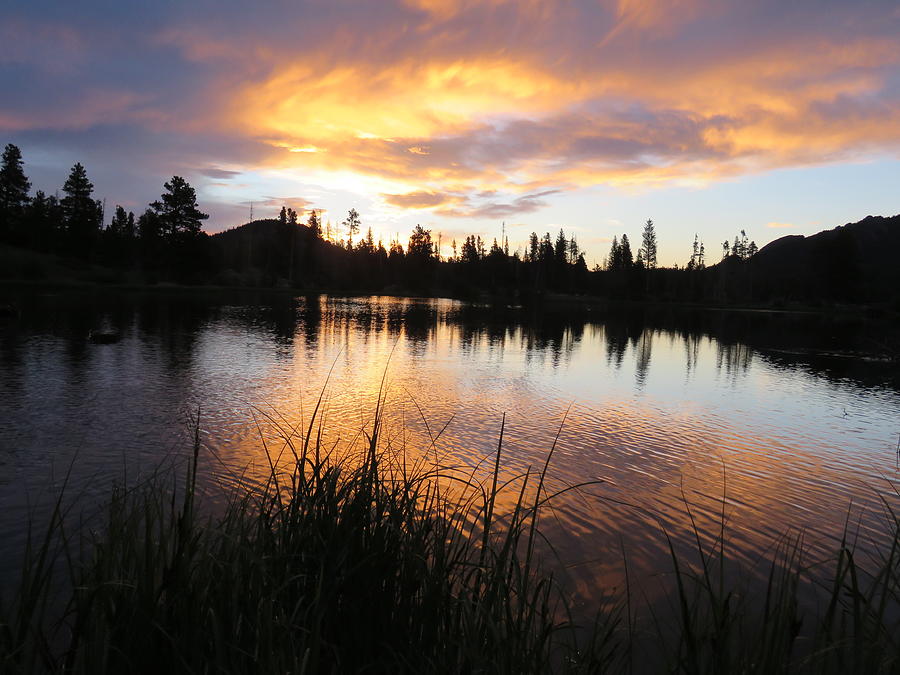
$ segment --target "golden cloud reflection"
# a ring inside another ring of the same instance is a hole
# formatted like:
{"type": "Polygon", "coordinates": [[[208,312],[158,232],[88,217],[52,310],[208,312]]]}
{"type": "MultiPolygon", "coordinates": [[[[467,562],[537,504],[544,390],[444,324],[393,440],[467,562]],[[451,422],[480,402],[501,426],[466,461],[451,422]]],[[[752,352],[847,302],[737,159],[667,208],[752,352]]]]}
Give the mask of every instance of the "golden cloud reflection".
{"type": "MultiPolygon", "coordinates": [[[[582,320],[549,321],[536,325],[494,317],[456,302],[381,298],[318,298],[274,311],[248,334],[213,341],[215,358],[198,357],[200,381],[218,383],[223,377],[254,383],[241,394],[258,406],[259,433],[231,420],[212,431],[219,454],[237,475],[265,476],[269,462],[260,451],[260,432],[273,455],[290,462],[282,437],[287,429],[304,436],[320,393],[326,391],[313,436],[321,433],[322,448],[338,453],[363,453],[381,391],[385,399],[381,449],[396,462],[438,464],[445,470],[489,482],[504,416],[498,516],[512,512],[525,475],[532,475],[525,499],[535,499],[536,477],[555,444],[545,487],[548,494],[559,492],[541,525],[569,567],[565,573],[589,598],[621,580],[623,545],[633,573],[649,578],[669,564],[664,532],[690,557],[695,523],[706,547],[718,538],[724,510],[733,557],[750,565],[788,527],[807,532],[812,553],[825,552],[842,524],[849,501],[876,507],[877,492],[860,488],[879,460],[868,450],[870,427],[859,439],[862,445],[848,454],[846,438],[822,404],[831,394],[826,385],[774,368],[746,344],[687,331],[655,327],[634,319],[586,323],[582,320]],[[569,486],[587,481],[599,482],[566,492],[569,486]]],[[[878,523],[870,522],[866,534],[876,536],[878,523]]],[[[247,415],[237,407],[228,414],[238,418],[247,415]]]]}

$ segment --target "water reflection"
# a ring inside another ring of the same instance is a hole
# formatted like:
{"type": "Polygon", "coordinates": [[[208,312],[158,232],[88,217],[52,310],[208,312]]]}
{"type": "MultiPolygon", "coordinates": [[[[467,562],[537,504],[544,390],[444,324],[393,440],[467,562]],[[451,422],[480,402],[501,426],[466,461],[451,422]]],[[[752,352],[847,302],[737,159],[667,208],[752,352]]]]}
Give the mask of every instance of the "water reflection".
{"type": "MultiPolygon", "coordinates": [[[[750,561],[788,526],[806,529],[824,550],[842,526],[849,501],[877,510],[884,476],[896,478],[894,451],[900,407],[897,373],[883,363],[832,355],[862,350],[873,326],[855,319],[731,312],[535,312],[438,300],[251,294],[79,294],[23,294],[13,299],[23,316],[0,326],[0,482],[0,537],[16,541],[29,495],[69,468],[79,489],[98,498],[127,471],[129,479],[155,467],[162,457],[186,451],[187,419],[200,408],[211,473],[220,478],[266,471],[259,435],[274,443],[284,428],[304,428],[326,382],[324,439],[329,443],[348,443],[369,423],[386,369],[388,394],[386,434],[397,449],[429,448],[435,430],[448,426],[433,450],[446,462],[475,467],[495,450],[503,413],[508,414],[504,446],[505,479],[541,465],[559,433],[551,480],[554,487],[598,478],[603,484],[561,498],[547,527],[558,530],[557,546],[571,563],[572,584],[588,590],[621,572],[621,543],[638,572],[657,573],[667,558],[661,526],[686,548],[692,540],[684,499],[694,504],[694,518],[709,538],[717,534],[725,470],[727,511],[737,557],[750,561]],[[90,345],[86,334],[99,326],[118,330],[124,338],[116,345],[90,345]]],[[[865,521],[861,533],[877,538],[877,522],[865,521]]]]}
{"type": "Polygon", "coordinates": [[[724,374],[728,377],[734,379],[741,375],[746,373],[752,362],[752,351],[748,345],[742,344],[728,344],[719,342],[717,345],[716,356],[716,368],[721,371],[724,369],[724,374]]]}
{"type": "Polygon", "coordinates": [[[703,339],[701,335],[681,331],[680,336],[683,342],[685,351],[685,361],[686,379],[689,379],[696,368],[699,360],[701,341],[703,339]]]}
{"type": "Polygon", "coordinates": [[[652,353],[652,344],[654,337],[653,331],[646,329],[641,332],[636,345],[635,367],[636,371],[635,375],[636,385],[640,390],[645,383],[652,353]]]}

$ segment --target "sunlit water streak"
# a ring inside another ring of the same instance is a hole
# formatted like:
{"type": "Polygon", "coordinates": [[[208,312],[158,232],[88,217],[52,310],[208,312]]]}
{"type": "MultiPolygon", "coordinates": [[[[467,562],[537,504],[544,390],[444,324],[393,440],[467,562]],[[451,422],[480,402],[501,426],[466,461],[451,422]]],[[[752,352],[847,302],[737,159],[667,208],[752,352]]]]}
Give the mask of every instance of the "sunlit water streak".
{"type": "Polygon", "coordinates": [[[505,413],[503,477],[541,467],[556,438],[549,489],[593,480],[600,483],[560,496],[543,524],[586,607],[610,585],[621,584],[623,551],[639,577],[670,571],[664,530],[686,551],[693,545],[686,503],[709,544],[717,535],[724,507],[732,555],[753,566],[785,531],[803,532],[813,554],[833,551],[851,504],[862,551],[872,551],[882,536],[884,504],[897,508],[897,435],[900,430],[900,397],[891,385],[825,373],[805,363],[790,363],[715,332],[661,327],[630,317],[520,317],[446,300],[257,297],[97,296],[46,295],[21,298],[22,318],[3,326],[0,358],[0,539],[8,553],[21,549],[28,509],[41,507],[70,471],[68,491],[90,505],[102,502],[113,483],[136,482],[153,471],[165,457],[183,457],[189,452],[190,418],[199,410],[204,443],[205,491],[214,496],[219,485],[262,476],[267,466],[260,438],[276,453],[283,429],[304,428],[321,392],[326,443],[350,440],[370,425],[383,378],[387,403],[385,435],[393,447],[419,453],[445,425],[433,451],[447,462],[488,472],[505,413]],[[123,339],[114,345],[92,345],[85,340],[89,329],[104,325],[122,331],[123,339]]]}

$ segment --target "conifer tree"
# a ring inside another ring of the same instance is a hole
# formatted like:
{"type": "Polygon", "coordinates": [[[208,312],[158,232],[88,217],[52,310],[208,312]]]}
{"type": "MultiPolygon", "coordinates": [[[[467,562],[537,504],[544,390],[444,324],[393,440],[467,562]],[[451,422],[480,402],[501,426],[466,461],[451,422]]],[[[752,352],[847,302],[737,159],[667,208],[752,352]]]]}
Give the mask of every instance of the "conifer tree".
{"type": "Polygon", "coordinates": [[[151,203],[150,207],[157,216],[165,236],[172,242],[177,241],[190,240],[199,236],[201,232],[201,221],[207,219],[209,215],[201,212],[198,207],[194,188],[183,178],[179,176],[173,176],[171,180],[164,184],[165,192],[161,195],[161,199],[151,203]]]}
{"type": "Polygon", "coordinates": [[[474,235],[468,235],[463,245],[461,251],[461,260],[465,263],[473,263],[477,262],[479,258],[479,254],[474,235]]]}
{"type": "Polygon", "coordinates": [[[71,249],[75,254],[83,257],[88,255],[92,248],[101,224],[102,207],[100,202],[93,199],[93,185],[87,177],[85,168],[79,163],[75,163],[62,189],[66,196],[60,202],[66,231],[68,236],[71,249]]]}
{"type": "Polygon", "coordinates": [[[621,269],[626,270],[631,269],[634,265],[633,256],[627,234],[623,234],[620,246],[621,252],[620,254],[621,258],[621,269]]]}
{"type": "Polygon", "coordinates": [[[547,232],[542,238],[540,242],[539,253],[539,259],[542,264],[550,264],[553,259],[554,253],[554,249],[549,232],[547,232]]]}
{"type": "Polygon", "coordinates": [[[121,237],[125,236],[128,223],[128,217],[124,208],[120,205],[116,205],[114,216],[108,228],[109,233],[115,237],[121,237]]]}
{"type": "Polygon", "coordinates": [[[645,266],[649,269],[653,269],[657,267],[657,243],[654,225],[652,219],[647,219],[642,236],[642,243],[639,254],[642,259],[645,266]]]}
{"type": "Polygon", "coordinates": [[[315,238],[322,238],[322,228],[320,216],[314,208],[310,213],[307,223],[307,225],[312,232],[315,238]]]}
{"type": "Polygon", "coordinates": [[[689,261],[687,265],[687,270],[693,270],[698,268],[700,251],[699,237],[695,232],[695,237],[692,246],[692,253],[689,261]]]}
{"type": "Polygon", "coordinates": [[[28,194],[30,183],[24,173],[22,156],[19,148],[12,144],[7,144],[3,153],[0,168],[0,240],[10,240],[18,226],[21,222],[24,210],[29,201],[28,194]]]}
{"type": "Polygon", "coordinates": [[[348,243],[348,248],[352,248],[353,235],[358,233],[360,230],[360,217],[355,208],[351,208],[346,219],[342,224],[347,228],[349,236],[348,243]]]}
{"type": "Polygon", "coordinates": [[[569,262],[574,264],[578,261],[580,254],[580,248],[577,242],[575,235],[573,235],[569,242],[569,262]]]}
{"type": "Polygon", "coordinates": [[[404,257],[404,251],[402,246],[397,239],[391,242],[389,252],[389,259],[394,260],[402,260],[404,257]]]}
{"type": "Polygon", "coordinates": [[[565,264],[568,253],[568,242],[563,230],[560,229],[555,242],[554,251],[554,259],[557,265],[561,267],[565,264]]]}
{"type": "Polygon", "coordinates": [[[413,257],[424,259],[432,257],[434,250],[431,235],[431,231],[423,228],[417,224],[409,238],[409,243],[407,249],[407,255],[413,257]]]}
{"type": "Polygon", "coordinates": [[[614,235],[607,263],[607,269],[614,272],[620,268],[621,254],[617,236],[614,235]]]}
{"type": "Polygon", "coordinates": [[[539,240],[538,235],[534,232],[532,232],[529,239],[529,246],[528,259],[532,262],[537,262],[539,255],[539,240]]]}

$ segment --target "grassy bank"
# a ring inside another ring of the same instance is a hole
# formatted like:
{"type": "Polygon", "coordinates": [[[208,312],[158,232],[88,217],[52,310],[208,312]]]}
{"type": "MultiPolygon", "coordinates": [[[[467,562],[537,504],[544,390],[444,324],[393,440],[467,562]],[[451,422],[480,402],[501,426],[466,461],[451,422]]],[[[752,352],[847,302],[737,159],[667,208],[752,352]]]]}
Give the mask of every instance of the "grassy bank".
{"type": "Polygon", "coordinates": [[[48,531],[34,537],[16,594],[0,605],[0,663],[4,672],[346,673],[351,672],[541,673],[545,672],[814,673],[884,673],[900,671],[900,540],[892,513],[893,540],[880,559],[862,564],[846,540],[830,561],[808,562],[800,540],[785,540],[772,555],[767,587],[755,597],[729,582],[724,527],[713,550],[705,550],[698,535],[695,556],[689,560],[672,553],[671,614],[641,606],[639,589],[626,587],[618,600],[600,611],[594,624],[577,626],[570,621],[564,594],[535,553],[542,511],[552,500],[543,483],[554,450],[542,468],[501,485],[502,428],[491,475],[483,483],[458,470],[410,460],[381,441],[378,414],[357,454],[328,452],[313,420],[303,434],[289,434],[282,448],[265,448],[272,469],[268,481],[235,489],[225,510],[209,516],[198,501],[197,478],[206,454],[197,438],[185,478],[173,487],[173,475],[164,472],[141,487],[115,492],[100,514],[75,529],[60,500],[48,531]],[[801,606],[799,587],[813,578],[821,587],[819,607],[801,606]],[[504,491],[516,495],[511,509],[494,509],[504,491]]]}

